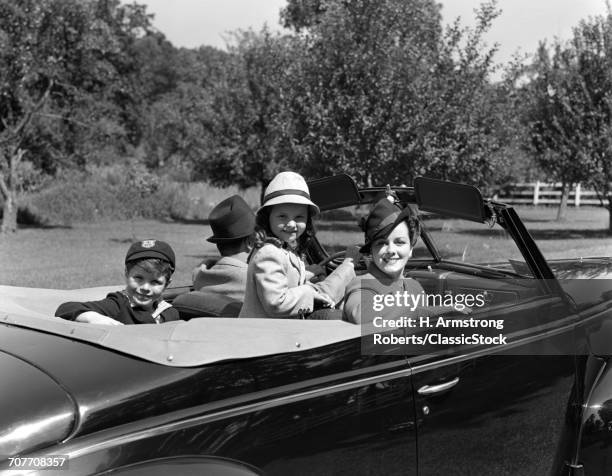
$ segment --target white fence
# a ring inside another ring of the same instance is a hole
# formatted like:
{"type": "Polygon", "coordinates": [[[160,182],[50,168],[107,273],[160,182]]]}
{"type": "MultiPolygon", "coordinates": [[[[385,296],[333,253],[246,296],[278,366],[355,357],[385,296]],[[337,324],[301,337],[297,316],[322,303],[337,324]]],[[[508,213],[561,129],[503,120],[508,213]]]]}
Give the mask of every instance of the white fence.
{"type": "MultiPolygon", "coordinates": [[[[539,182],[521,183],[514,184],[509,192],[503,192],[494,196],[495,200],[511,204],[548,205],[559,205],[561,198],[561,183],[547,183],[539,182]]],[[[568,201],[568,205],[581,206],[602,206],[601,202],[598,198],[596,192],[593,190],[583,188],[578,184],[570,190],[568,201]]]]}

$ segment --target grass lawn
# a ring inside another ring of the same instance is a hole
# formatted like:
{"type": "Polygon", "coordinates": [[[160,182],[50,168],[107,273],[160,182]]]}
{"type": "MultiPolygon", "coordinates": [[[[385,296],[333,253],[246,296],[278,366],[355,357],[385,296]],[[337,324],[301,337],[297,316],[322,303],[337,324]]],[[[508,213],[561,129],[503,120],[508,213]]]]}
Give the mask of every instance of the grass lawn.
{"type": "Polygon", "coordinates": [[[151,238],[161,239],[171,244],[177,256],[177,268],[172,283],[177,286],[191,284],[191,271],[202,259],[217,255],[216,247],[205,239],[211,235],[210,226],[199,223],[189,224],[148,220],[98,223],[81,223],[68,228],[22,228],[15,234],[0,238],[0,259],[3,265],[0,270],[0,284],[22,286],[67,289],[118,284],[123,282],[124,261],[125,253],[133,241],[151,238]]]}
{"type": "MultiPolygon", "coordinates": [[[[30,228],[21,228],[16,234],[0,237],[0,284],[20,286],[67,289],[116,284],[120,285],[123,281],[123,260],[126,251],[132,241],[155,238],[167,241],[174,247],[177,257],[177,268],[172,285],[191,285],[191,270],[203,259],[217,255],[216,247],[205,239],[211,235],[210,227],[202,221],[189,223],[163,222],[151,220],[139,220],[77,224],[70,227],[30,228]]],[[[556,208],[519,207],[519,214],[545,254],[548,258],[602,256],[612,256],[612,238],[607,234],[608,212],[602,208],[569,208],[567,222],[555,223],[556,208]]],[[[363,237],[353,222],[326,222],[320,224],[318,234],[322,242],[336,249],[343,249],[346,245],[362,243],[363,237]]]]}
{"type": "Polygon", "coordinates": [[[612,236],[608,234],[609,215],[607,210],[601,207],[582,207],[578,208],[568,207],[567,221],[559,222],[555,221],[557,211],[557,207],[517,207],[518,214],[544,254],[548,258],[580,257],[597,256],[612,256],[612,236]]]}

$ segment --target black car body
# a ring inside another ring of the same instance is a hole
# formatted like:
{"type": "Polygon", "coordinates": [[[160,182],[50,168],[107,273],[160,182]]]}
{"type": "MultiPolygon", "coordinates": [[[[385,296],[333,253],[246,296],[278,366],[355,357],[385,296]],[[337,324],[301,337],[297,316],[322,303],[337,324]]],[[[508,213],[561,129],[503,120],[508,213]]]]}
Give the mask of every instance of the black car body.
{"type": "MultiPolygon", "coordinates": [[[[103,294],[102,289],[44,292],[32,303],[22,288],[1,287],[0,324],[0,440],[1,474],[147,475],[178,474],[245,475],[249,474],[310,475],[604,475],[612,473],[612,372],[608,371],[612,342],[612,293],[607,279],[581,279],[611,277],[612,262],[608,259],[546,261],[513,208],[483,199],[475,188],[432,180],[419,180],[414,188],[402,187],[390,191],[403,203],[425,212],[494,225],[510,236],[522,258],[486,265],[445,258],[434,238],[437,232],[455,223],[424,219],[423,253],[411,261],[407,274],[421,282],[426,291],[450,294],[475,290],[486,293],[488,305],[474,315],[474,319],[504,318],[509,346],[455,345],[438,352],[411,354],[392,348],[379,353],[363,353],[361,327],[338,320],[240,319],[204,317],[176,323],[108,328],[50,319],[47,311],[64,300],[103,294]],[[57,457],[66,458],[66,466],[60,467],[57,457]]],[[[357,190],[351,180],[343,176],[310,183],[312,196],[324,210],[374,202],[385,189],[357,190]]],[[[328,251],[316,242],[309,253],[313,262],[325,259],[328,251]]],[[[171,291],[169,299],[188,290],[171,291]]]]}

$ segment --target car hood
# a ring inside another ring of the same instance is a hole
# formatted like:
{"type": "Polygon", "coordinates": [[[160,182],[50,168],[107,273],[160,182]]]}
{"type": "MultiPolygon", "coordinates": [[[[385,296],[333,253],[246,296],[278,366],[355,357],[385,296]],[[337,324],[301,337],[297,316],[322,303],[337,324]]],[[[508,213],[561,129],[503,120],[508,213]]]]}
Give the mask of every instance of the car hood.
{"type": "Polygon", "coordinates": [[[70,396],[46,373],[27,362],[7,353],[0,352],[0,374],[2,378],[2,389],[0,396],[0,455],[13,455],[58,442],[68,437],[76,422],[76,408],[70,396]]]}
{"type": "Polygon", "coordinates": [[[597,257],[593,258],[561,259],[548,260],[548,264],[558,280],[568,279],[612,279],[612,259],[608,257],[597,257]]]}
{"type": "Polygon", "coordinates": [[[549,261],[549,265],[559,282],[561,287],[574,302],[578,310],[590,309],[595,313],[599,306],[607,306],[612,299],[612,258],[595,258],[563,259],[549,261]]]}

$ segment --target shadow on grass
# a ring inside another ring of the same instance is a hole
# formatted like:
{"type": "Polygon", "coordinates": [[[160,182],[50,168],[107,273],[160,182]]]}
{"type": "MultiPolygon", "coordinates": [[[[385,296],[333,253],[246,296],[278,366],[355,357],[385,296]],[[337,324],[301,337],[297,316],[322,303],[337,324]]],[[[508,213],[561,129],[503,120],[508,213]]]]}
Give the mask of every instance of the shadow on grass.
{"type": "Polygon", "coordinates": [[[530,233],[536,240],[571,239],[602,239],[606,238],[608,239],[612,237],[608,229],[602,229],[578,230],[561,230],[555,229],[531,230],[530,233]]]}
{"type": "Polygon", "coordinates": [[[18,224],[18,229],[39,229],[43,230],[62,229],[71,229],[74,228],[70,225],[60,225],[38,224],[18,224]]]}
{"type": "Polygon", "coordinates": [[[356,222],[351,223],[349,222],[319,222],[315,224],[315,229],[322,231],[337,231],[335,232],[344,231],[348,231],[350,232],[359,231],[359,228],[356,222]]]}
{"type": "Polygon", "coordinates": [[[174,219],[165,221],[168,223],[173,223],[191,225],[209,225],[209,220],[207,219],[194,219],[180,218],[176,218],[174,219]]]}
{"type": "Polygon", "coordinates": [[[125,244],[132,243],[136,240],[133,238],[110,238],[109,241],[114,243],[125,244]]]}
{"type": "MultiPolygon", "coordinates": [[[[521,215],[521,220],[525,223],[541,223],[545,224],[547,223],[559,226],[562,226],[578,222],[590,222],[594,223],[603,218],[598,215],[592,215],[585,212],[583,213],[573,213],[567,216],[564,220],[558,221],[555,216],[548,217],[538,216],[527,216],[521,215]]],[[[607,211],[603,216],[606,220],[608,217],[607,211]]]]}
{"type": "MultiPolygon", "coordinates": [[[[64,225],[49,223],[51,220],[44,216],[37,213],[33,213],[28,207],[18,207],[16,221],[18,229],[41,229],[45,230],[52,229],[72,229],[72,225],[64,225]]],[[[0,210],[0,219],[3,213],[0,210]]],[[[56,221],[62,221],[61,219],[56,221]]]]}
{"type": "MultiPolygon", "coordinates": [[[[612,236],[607,229],[568,230],[558,229],[533,229],[528,231],[536,241],[541,240],[551,240],[596,239],[610,239],[612,236]]],[[[455,233],[463,235],[484,236],[492,236],[491,230],[458,230],[453,232],[455,233]]],[[[500,231],[500,236],[504,233],[500,231]]]]}
{"type": "Polygon", "coordinates": [[[565,223],[569,223],[571,220],[562,221],[560,222],[555,219],[557,218],[551,218],[525,217],[521,216],[521,221],[524,223],[556,223],[560,225],[562,225],[565,223]]]}

